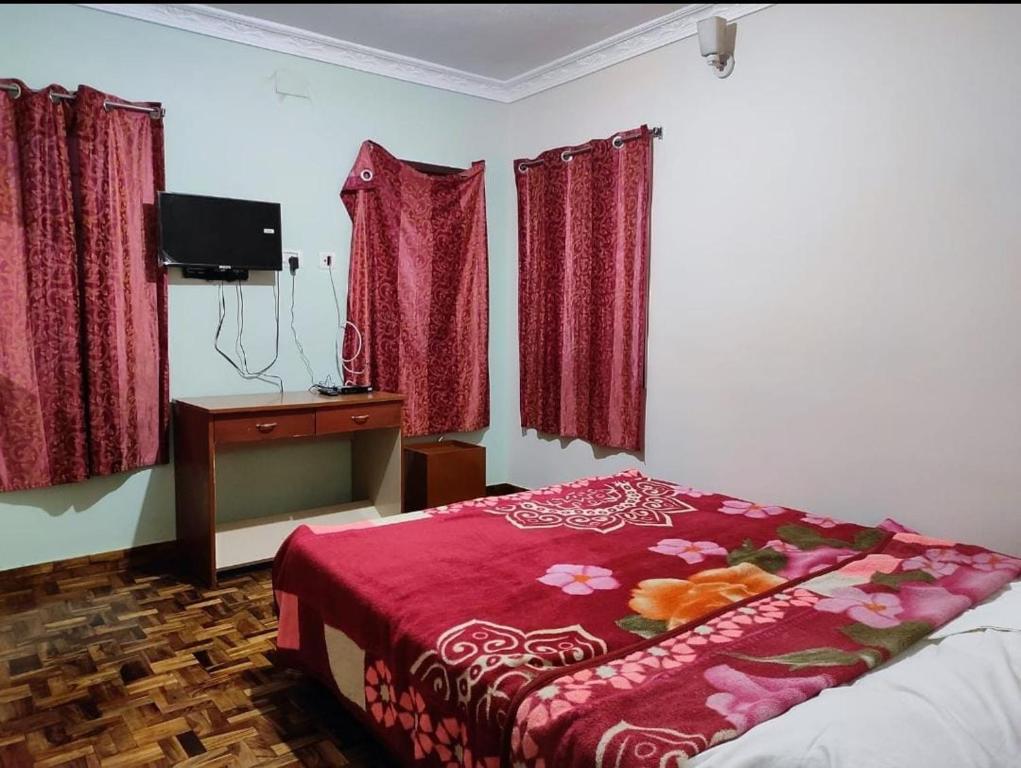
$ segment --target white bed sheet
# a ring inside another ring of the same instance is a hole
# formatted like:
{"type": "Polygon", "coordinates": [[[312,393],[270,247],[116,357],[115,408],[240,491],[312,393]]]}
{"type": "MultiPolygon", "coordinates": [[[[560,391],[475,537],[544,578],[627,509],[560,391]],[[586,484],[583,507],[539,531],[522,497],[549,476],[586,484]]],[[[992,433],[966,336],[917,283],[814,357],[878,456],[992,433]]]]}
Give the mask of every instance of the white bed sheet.
{"type": "Polygon", "coordinates": [[[845,686],[833,688],[750,730],[739,738],[711,749],[689,761],[692,768],[1021,768],[1021,581],[1017,581],[933,634],[911,652],[845,686]]]}

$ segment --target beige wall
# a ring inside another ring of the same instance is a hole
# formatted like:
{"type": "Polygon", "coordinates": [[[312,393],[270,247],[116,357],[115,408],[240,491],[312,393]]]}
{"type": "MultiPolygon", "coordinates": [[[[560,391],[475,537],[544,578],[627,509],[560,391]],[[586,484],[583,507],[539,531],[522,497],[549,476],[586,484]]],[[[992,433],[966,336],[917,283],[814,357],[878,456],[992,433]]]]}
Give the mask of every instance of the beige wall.
{"type": "MultiPolygon", "coordinates": [[[[711,76],[692,38],[511,106],[506,145],[509,158],[647,123],[663,125],[666,139],[656,144],[646,452],[642,463],[649,472],[690,484],[870,523],[889,516],[920,529],[1021,553],[1021,85],[1021,10],[1016,6],[779,6],[739,21],[735,73],[726,81],[711,76]]],[[[512,422],[508,480],[530,487],[637,464],[633,456],[598,457],[589,445],[520,435],[516,398],[504,406],[512,422]]],[[[493,248],[516,252],[514,227],[493,228],[493,248]]],[[[516,364],[516,342],[505,345],[516,364]]],[[[513,208],[499,212],[511,223],[513,208]]]]}

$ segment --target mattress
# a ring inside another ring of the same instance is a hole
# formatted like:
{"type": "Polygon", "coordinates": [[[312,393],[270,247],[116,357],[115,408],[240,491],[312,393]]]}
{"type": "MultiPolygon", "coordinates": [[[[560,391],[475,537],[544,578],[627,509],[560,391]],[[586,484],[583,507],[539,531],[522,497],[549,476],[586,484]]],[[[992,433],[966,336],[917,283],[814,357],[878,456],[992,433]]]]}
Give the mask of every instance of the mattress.
{"type": "MultiPolygon", "coordinates": [[[[532,768],[633,768],[732,764],[735,755],[750,755],[748,765],[768,765],[771,729],[781,764],[798,751],[783,723],[850,690],[867,690],[889,674],[927,659],[925,647],[901,661],[889,661],[1018,577],[1021,561],[968,545],[932,539],[890,524],[872,528],[668,483],[634,471],[336,529],[303,527],[286,540],[274,564],[274,587],[280,614],[278,659],[323,681],[402,764],[450,768],[510,765],[532,768]]],[[[967,632],[940,641],[937,654],[957,650],[967,632]]],[[[822,748],[810,735],[806,755],[822,748]]],[[[919,711],[919,724],[939,723],[919,711]]],[[[809,720],[799,731],[819,728],[809,720]]]]}

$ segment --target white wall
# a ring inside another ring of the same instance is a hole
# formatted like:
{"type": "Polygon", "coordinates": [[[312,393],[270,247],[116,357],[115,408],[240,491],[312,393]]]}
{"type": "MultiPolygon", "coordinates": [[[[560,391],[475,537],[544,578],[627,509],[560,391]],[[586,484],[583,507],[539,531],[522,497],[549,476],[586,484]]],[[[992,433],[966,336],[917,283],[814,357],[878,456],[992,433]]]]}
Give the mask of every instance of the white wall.
{"type": "MultiPolygon", "coordinates": [[[[510,481],[529,487],[638,464],[657,475],[712,489],[868,522],[890,516],[922,530],[1021,553],[1021,50],[1021,10],[1016,6],[779,6],[739,21],[735,73],[726,81],[711,76],[692,38],[512,106],[507,159],[649,123],[663,125],[666,139],[656,143],[646,449],[643,462],[623,454],[599,459],[588,444],[521,436],[515,392],[510,393],[510,481]]],[[[507,227],[503,247],[515,250],[515,233],[507,227]]]]}

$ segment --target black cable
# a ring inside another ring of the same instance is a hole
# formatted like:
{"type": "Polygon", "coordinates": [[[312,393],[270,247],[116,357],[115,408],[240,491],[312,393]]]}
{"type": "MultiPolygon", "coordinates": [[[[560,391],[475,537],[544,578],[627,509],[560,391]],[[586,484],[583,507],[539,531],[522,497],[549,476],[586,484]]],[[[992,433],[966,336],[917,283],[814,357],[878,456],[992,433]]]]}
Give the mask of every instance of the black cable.
{"type": "Polygon", "coordinates": [[[341,309],[334,279],[332,266],[328,271],[331,284],[331,294],[334,300],[336,310],[338,329],[338,334],[336,354],[336,358],[337,370],[341,385],[347,384],[347,382],[343,368],[344,364],[343,360],[344,326],[341,316],[341,309]]]}
{"type": "Polygon", "coordinates": [[[333,275],[333,271],[331,267],[329,274],[331,285],[331,292],[333,296],[337,315],[338,336],[336,344],[337,370],[340,378],[341,386],[354,385],[354,379],[347,376],[356,377],[364,373],[365,369],[355,370],[347,365],[356,360],[363,350],[363,338],[357,326],[349,320],[342,320],[340,303],[333,275]],[[358,346],[351,359],[344,358],[343,350],[347,326],[351,326],[356,335],[358,346]]]}
{"type": "Polygon", "coordinates": [[[225,300],[222,280],[218,286],[218,323],[214,339],[214,348],[242,377],[247,378],[245,374],[232,358],[223,351],[219,346],[219,341],[226,314],[225,300]]]}
{"type": "Polygon", "coordinates": [[[241,366],[218,346],[226,314],[226,303],[222,280],[218,287],[218,321],[216,333],[214,339],[214,348],[238,373],[241,377],[247,380],[257,380],[277,386],[280,392],[283,393],[283,382],[282,378],[274,374],[267,373],[278,360],[279,354],[280,320],[279,293],[279,283],[275,275],[274,277],[275,318],[276,324],[274,357],[268,364],[259,370],[254,372],[249,370],[243,342],[243,294],[237,285],[238,332],[235,342],[235,349],[241,360],[241,366]]]}
{"type": "MultiPolygon", "coordinates": [[[[282,377],[272,374],[267,373],[279,359],[280,341],[280,310],[279,279],[277,273],[274,273],[274,283],[273,287],[274,293],[275,317],[275,347],[273,359],[269,364],[255,374],[263,378],[262,380],[277,384],[280,392],[283,393],[283,382],[282,377]]],[[[242,341],[242,351],[243,349],[243,339],[242,341]]]]}
{"type": "Polygon", "coordinates": [[[259,371],[254,372],[250,371],[243,339],[244,319],[244,305],[243,290],[240,283],[236,284],[238,315],[238,335],[236,341],[236,351],[238,351],[243,370],[255,379],[277,385],[282,393],[283,389],[281,377],[265,373],[277,362],[279,355],[279,289],[276,276],[274,276],[274,290],[276,322],[276,346],[273,360],[266,366],[259,371]]]}
{"type": "Polygon", "coordinates": [[[244,300],[240,282],[235,283],[236,303],[236,325],[237,335],[235,341],[235,352],[241,364],[241,368],[247,373],[249,370],[246,355],[243,344],[244,314],[244,300]]]}
{"type": "Polygon", "coordinates": [[[311,384],[310,389],[315,386],[315,378],[311,364],[307,356],[299,339],[295,324],[295,314],[296,272],[292,271],[291,275],[292,279],[292,285],[290,311],[290,326],[295,344],[300,357],[310,378],[311,384]]]}

